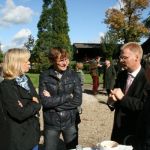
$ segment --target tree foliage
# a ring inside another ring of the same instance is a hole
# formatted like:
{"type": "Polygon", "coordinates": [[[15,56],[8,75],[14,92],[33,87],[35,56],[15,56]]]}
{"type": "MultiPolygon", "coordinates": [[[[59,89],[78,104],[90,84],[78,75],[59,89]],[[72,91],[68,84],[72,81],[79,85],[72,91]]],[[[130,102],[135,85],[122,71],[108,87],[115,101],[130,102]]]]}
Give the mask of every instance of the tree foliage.
{"type": "Polygon", "coordinates": [[[149,16],[143,21],[146,27],[150,29],[150,16],[149,16]]]}
{"type": "Polygon", "coordinates": [[[142,18],[142,11],[148,7],[150,2],[148,1],[150,0],[121,0],[122,4],[122,6],[120,6],[120,9],[112,8],[107,10],[106,13],[106,17],[104,21],[108,26],[110,30],[117,33],[117,34],[119,41],[126,43],[130,41],[135,41],[139,42],[141,37],[143,37],[147,35],[149,31],[148,30],[142,22],[141,20],[142,18]]]}
{"type": "Polygon", "coordinates": [[[24,43],[24,47],[26,47],[29,51],[33,51],[32,50],[34,46],[34,43],[35,41],[33,36],[31,34],[30,36],[29,34],[28,39],[26,43],[24,43]]]}
{"type": "Polygon", "coordinates": [[[53,17],[52,22],[52,47],[56,47],[55,46],[66,48],[68,50],[70,50],[71,46],[70,48],[70,41],[68,33],[69,31],[69,27],[67,21],[67,10],[65,0],[54,0],[53,3],[53,8],[52,19],[53,17]]]}
{"type": "Polygon", "coordinates": [[[49,66],[49,63],[47,55],[49,51],[52,47],[62,47],[68,49],[66,50],[70,50],[71,48],[70,40],[69,38],[68,31],[69,33],[68,19],[67,13],[66,2],[65,0],[43,0],[42,13],[40,17],[40,19],[37,26],[38,28],[38,38],[36,42],[36,44],[33,50],[34,50],[34,56],[36,64],[40,70],[44,69],[49,66]]]}
{"type": "Polygon", "coordinates": [[[115,55],[117,52],[118,47],[117,42],[117,37],[116,33],[112,32],[113,31],[108,31],[103,38],[102,36],[101,39],[101,44],[104,54],[106,58],[112,60],[114,54],[115,55]]]}
{"type": "Polygon", "coordinates": [[[1,50],[0,53],[0,64],[3,60],[3,54],[1,50]]]}
{"type": "Polygon", "coordinates": [[[1,49],[1,42],[0,44],[0,64],[3,60],[3,53],[1,49]]]}

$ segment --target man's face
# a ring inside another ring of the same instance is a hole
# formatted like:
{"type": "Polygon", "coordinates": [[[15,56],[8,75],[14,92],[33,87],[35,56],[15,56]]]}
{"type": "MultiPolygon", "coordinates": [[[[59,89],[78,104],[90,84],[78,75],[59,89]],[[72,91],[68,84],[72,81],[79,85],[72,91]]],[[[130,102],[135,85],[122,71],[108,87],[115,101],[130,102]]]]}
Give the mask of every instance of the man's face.
{"type": "Polygon", "coordinates": [[[69,59],[65,57],[63,58],[59,57],[62,55],[60,55],[57,59],[54,65],[57,71],[65,71],[67,68],[69,64],[69,59]]]}
{"type": "Polygon", "coordinates": [[[121,54],[119,58],[120,58],[120,62],[123,68],[128,70],[130,72],[135,71],[133,70],[137,69],[137,65],[139,64],[138,55],[137,54],[132,52],[132,51],[129,50],[131,49],[126,48],[125,49],[121,51],[121,54]]]}

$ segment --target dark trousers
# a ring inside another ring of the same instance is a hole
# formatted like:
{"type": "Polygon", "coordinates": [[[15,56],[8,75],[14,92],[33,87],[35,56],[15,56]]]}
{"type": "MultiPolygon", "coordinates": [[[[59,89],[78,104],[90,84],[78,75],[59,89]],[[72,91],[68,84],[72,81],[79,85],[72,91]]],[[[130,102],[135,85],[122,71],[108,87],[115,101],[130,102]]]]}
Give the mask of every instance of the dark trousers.
{"type": "Polygon", "coordinates": [[[78,145],[77,140],[77,131],[75,126],[73,126],[64,130],[59,130],[49,129],[45,129],[45,136],[44,140],[45,150],[58,150],[60,134],[62,133],[62,135],[64,140],[65,146],[66,144],[66,149],[72,149],[76,148],[76,145],[78,145]]]}
{"type": "Polygon", "coordinates": [[[96,94],[97,94],[99,85],[99,76],[92,76],[93,82],[93,93],[96,94]]]}

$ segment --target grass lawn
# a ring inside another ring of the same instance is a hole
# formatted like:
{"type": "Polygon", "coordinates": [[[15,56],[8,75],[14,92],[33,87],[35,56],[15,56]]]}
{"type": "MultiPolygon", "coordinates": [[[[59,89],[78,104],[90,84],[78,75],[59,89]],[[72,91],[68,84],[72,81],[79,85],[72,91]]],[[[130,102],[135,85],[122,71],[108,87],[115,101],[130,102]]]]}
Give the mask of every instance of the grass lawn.
{"type": "MultiPolygon", "coordinates": [[[[28,73],[27,75],[29,76],[33,83],[36,89],[37,87],[38,89],[39,79],[39,74],[28,73]]],[[[85,74],[85,79],[84,83],[87,84],[91,84],[92,83],[92,79],[90,74],[85,74]]]]}
{"type": "Polygon", "coordinates": [[[39,74],[27,73],[27,74],[30,78],[31,79],[33,84],[35,88],[38,88],[39,80],[39,74]]]}

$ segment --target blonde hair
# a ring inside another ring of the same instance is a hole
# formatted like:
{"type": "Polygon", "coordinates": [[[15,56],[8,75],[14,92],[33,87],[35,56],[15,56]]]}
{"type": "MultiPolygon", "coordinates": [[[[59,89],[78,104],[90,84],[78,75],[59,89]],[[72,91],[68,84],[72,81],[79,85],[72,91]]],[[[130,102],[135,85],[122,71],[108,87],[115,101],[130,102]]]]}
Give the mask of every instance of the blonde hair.
{"type": "Polygon", "coordinates": [[[137,53],[140,57],[141,60],[143,55],[143,50],[141,46],[136,42],[131,42],[124,44],[121,48],[121,50],[123,50],[127,48],[131,50],[130,51],[134,52],[132,53],[137,53]]]}
{"type": "Polygon", "coordinates": [[[77,62],[76,65],[76,70],[81,69],[82,70],[84,66],[83,67],[83,63],[79,62],[77,62]]]}
{"type": "Polygon", "coordinates": [[[3,61],[3,74],[4,78],[12,79],[15,78],[15,77],[23,74],[22,65],[22,63],[28,60],[29,60],[30,56],[30,51],[26,49],[15,48],[11,48],[13,49],[10,49],[5,53],[3,61]]]}

